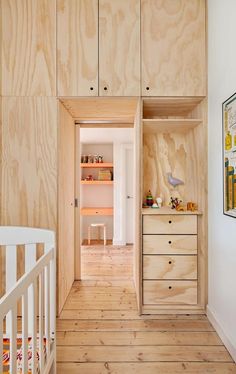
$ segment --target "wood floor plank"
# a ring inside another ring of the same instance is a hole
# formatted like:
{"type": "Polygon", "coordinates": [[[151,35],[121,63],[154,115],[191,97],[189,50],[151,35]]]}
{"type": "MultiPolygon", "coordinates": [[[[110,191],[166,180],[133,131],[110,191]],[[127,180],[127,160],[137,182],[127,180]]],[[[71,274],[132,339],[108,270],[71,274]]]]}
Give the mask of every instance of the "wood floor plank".
{"type": "Polygon", "coordinates": [[[185,319],[189,320],[193,319],[194,320],[198,319],[199,320],[207,320],[207,317],[204,315],[175,315],[172,314],[168,315],[150,315],[140,316],[137,310],[109,310],[109,306],[108,309],[101,309],[95,310],[87,309],[89,310],[71,309],[65,309],[60,313],[59,319],[75,319],[82,320],[80,319],[93,320],[105,319],[108,320],[122,320],[139,319],[144,320],[142,319],[163,320],[169,319],[172,320],[181,319],[181,320],[185,319]]]}
{"type": "Polygon", "coordinates": [[[195,310],[193,315],[186,314],[182,315],[177,313],[188,313],[184,310],[166,310],[167,315],[153,315],[139,316],[137,308],[134,285],[132,280],[131,251],[126,248],[104,248],[104,246],[92,246],[82,249],[82,255],[83,268],[82,275],[87,279],[75,282],[62,312],[57,321],[57,373],[84,374],[187,374],[236,374],[236,366],[226,349],[202,310],[195,310]]]}
{"type": "Polygon", "coordinates": [[[57,367],[57,373],[60,374],[70,373],[71,374],[76,374],[80,373],[85,374],[154,374],[184,374],[182,373],[191,374],[236,374],[236,365],[232,363],[190,363],[186,362],[172,363],[167,362],[163,363],[148,363],[144,362],[134,363],[111,363],[106,362],[102,363],[59,363],[57,367]]]}
{"type": "Polygon", "coordinates": [[[134,320],[116,320],[112,321],[108,320],[96,320],[57,320],[57,331],[215,331],[211,325],[208,321],[200,320],[134,320]]]}
{"type": "Polygon", "coordinates": [[[58,362],[114,362],[137,362],[141,361],[146,362],[179,362],[183,361],[188,362],[205,362],[209,361],[216,362],[232,362],[232,359],[224,346],[155,346],[149,346],[105,346],[105,350],[103,346],[57,346],[57,358],[58,362]]]}
{"type": "Polygon", "coordinates": [[[190,346],[195,345],[199,346],[212,345],[222,345],[222,343],[218,336],[215,332],[175,332],[171,331],[155,332],[154,331],[146,332],[135,331],[129,332],[120,331],[106,332],[97,331],[95,332],[57,332],[57,346],[64,345],[62,346],[71,345],[98,345],[107,346],[111,345],[115,346],[140,345],[138,346],[147,345],[188,345],[190,346]]]}

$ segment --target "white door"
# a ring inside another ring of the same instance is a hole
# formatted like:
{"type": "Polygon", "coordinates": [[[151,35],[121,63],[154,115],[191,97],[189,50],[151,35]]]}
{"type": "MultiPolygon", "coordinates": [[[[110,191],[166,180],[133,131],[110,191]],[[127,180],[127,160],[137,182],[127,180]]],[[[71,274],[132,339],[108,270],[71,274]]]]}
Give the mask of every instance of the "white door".
{"type": "Polygon", "coordinates": [[[126,162],[125,161],[126,167],[126,171],[125,175],[126,175],[125,181],[126,191],[126,223],[125,227],[126,235],[126,243],[134,243],[134,221],[135,223],[134,214],[134,158],[133,149],[131,146],[130,148],[126,148],[126,158],[125,156],[126,162]]]}

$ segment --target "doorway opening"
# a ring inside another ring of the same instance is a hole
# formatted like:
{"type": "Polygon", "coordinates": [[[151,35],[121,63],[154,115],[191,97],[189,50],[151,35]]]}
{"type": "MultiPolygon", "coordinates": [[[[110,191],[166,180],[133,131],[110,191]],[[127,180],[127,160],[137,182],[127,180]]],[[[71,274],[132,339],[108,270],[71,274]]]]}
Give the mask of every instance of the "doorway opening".
{"type": "Polygon", "coordinates": [[[58,187],[59,191],[58,212],[59,219],[58,242],[58,270],[59,314],[68,296],[74,281],[88,280],[133,278],[137,301],[139,306],[140,282],[140,216],[141,204],[140,181],[140,135],[141,131],[140,120],[140,100],[136,98],[101,98],[63,98],[59,100],[59,167],[60,175],[58,187]]]}
{"type": "Polygon", "coordinates": [[[76,147],[81,151],[76,153],[79,157],[76,163],[76,178],[80,187],[79,195],[80,223],[80,262],[81,266],[80,275],[80,280],[133,279],[133,249],[135,225],[134,218],[134,128],[95,128],[81,128],[76,125],[76,147]]]}

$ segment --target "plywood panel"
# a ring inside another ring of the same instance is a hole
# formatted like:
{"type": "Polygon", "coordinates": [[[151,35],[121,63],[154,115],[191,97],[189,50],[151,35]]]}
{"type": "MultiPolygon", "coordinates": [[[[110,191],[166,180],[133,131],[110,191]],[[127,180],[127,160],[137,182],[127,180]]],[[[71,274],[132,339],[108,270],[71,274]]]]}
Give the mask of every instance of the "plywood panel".
{"type": "Polygon", "coordinates": [[[2,130],[2,189],[1,204],[2,208],[1,215],[2,224],[7,225],[22,225],[47,228],[56,230],[57,202],[57,119],[56,99],[52,98],[9,98],[3,97],[2,130]]]}
{"type": "Polygon", "coordinates": [[[99,96],[140,96],[140,5],[140,0],[100,0],[99,3],[99,96]]]}
{"type": "Polygon", "coordinates": [[[114,120],[121,124],[124,122],[133,124],[136,112],[137,104],[137,98],[125,98],[120,97],[118,98],[71,98],[67,98],[60,100],[67,109],[73,118],[79,121],[93,121],[97,122],[105,120],[110,121],[114,120]]]}
{"type": "Polygon", "coordinates": [[[75,231],[74,218],[75,176],[75,127],[73,119],[61,103],[59,103],[59,136],[58,155],[59,159],[58,182],[58,263],[58,312],[60,313],[74,281],[74,258],[75,244],[74,239],[75,231]]]}
{"type": "Polygon", "coordinates": [[[188,281],[178,280],[180,281],[172,280],[160,281],[145,280],[143,283],[143,291],[144,295],[143,300],[143,304],[172,304],[170,305],[177,304],[187,304],[185,305],[197,304],[197,281],[188,281]]]}
{"type": "Polygon", "coordinates": [[[2,5],[2,94],[8,96],[52,96],[56,94],[56,0],[16,0],[3,0],[2,5]]]}
{"type": "Polygon", "coordinates": [[[142,44],[142,96],[153,96],[204,96],[206,93],[206,70],[205,37],[205,0],[177,0],[173,1],[169,0],[165,1],[161,0],[141,0],[142,30],[141,34],[142,44]]]}
{"type": "Polygon", "coordinates": [[[161,195],[165,205],[169,205],[170,197],[177,197],[186,202],[191,201],[197,202],[197,185],[198,173],[197,158],[195,140],[192,135],[190,137],[189,134],[192,130],[185,132],[170,132],[168,127],[163,132],[149,133],[144,134],[143,139],[143,149],[144,191],[144,199],[149,189],[150,189],[154,198],[161,195]],[[174,187],[169,184],[167,173],[172,173],[172,176],[181,179],[185,184],[174,187]]]}
{"type": "Polygon", "coordinates": [[[143,255],[143,279],[185,279],[192,280],[197,279],[197,256],[183,256],[179,255],[175,256],[171,255],[160,255],[156,256],[150,255],[143,255]]]}
{"type": "Polygon", "coordinates": [[[134,156],[135,162],[134,166],[135,184],[135,201],[134,199],[135,207],[135,228],[134,251],[134,282],[136,290],[137,300],[138,309],[141,315],[142,295],[141,266],[142,257],[141,236],[142,230],[141,226],[142,222],[141,216],[142,196],[142,192],[141,188],[142,184],[142,161],[141,157],[142,151],[142,113],[142,102],[140,98],[137,106],[135,119],[134,126],[135,133],[134,148],[134,156]]]}
{"type": "Polygon", "coordinates": [[[171,216],[165,215],[160,215],[145,215],[143,218],[143,233],[146,234],[197,234],[197,216],[192,215],[169,215],[171,216]]]}
{"type": "Polygon", "coordinates": [[[158,254],[188,254],[192,255],[197,254],[197,235],[143,235],[143,253],[146,254],[153,254],[151,255],[158,254]]]}
{"type": "Polygon", "coordinates": [[[98,0],[57,0],[57,18],[58,22],[57,33],[57,53],[58,75],[58,96],[98,96],[98,0]]]}

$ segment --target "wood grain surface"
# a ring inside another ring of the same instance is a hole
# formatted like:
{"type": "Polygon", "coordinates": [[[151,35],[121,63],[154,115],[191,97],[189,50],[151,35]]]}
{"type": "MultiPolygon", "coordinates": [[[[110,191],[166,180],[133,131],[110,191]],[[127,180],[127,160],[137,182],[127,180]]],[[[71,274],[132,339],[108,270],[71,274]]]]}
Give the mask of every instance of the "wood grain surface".
{"type": "Polygon", "coordinates": [[[99,3],[99,96],[140,96],[140,0],[100,0],[99,3]]]}
{"type": "Polygon", "coordinates": [[[58,96],[98,96],[98,0],[57,0],[57,42],[58,92],[58,96]]]}
{"type": "Polygon", "coordinates": [[[186,305],[197,304],[197,281],[169,280],[164,281],[160,281],[144,280],[143,283],[143,304],[184,304],[186,305]]]}
{"type": "Polygon", "coordinates": [[[56,96],[56,0],[16,0],[5,0],[1,2],[2,10],[2,94],[8,96],[56,96]]]}
{"type": "Polygon", "coordinates": [[[17,98],[3,97],[2,130],[2,187],[1,204],[2,208],[1,217],[2,224],[7,225],[21,225],[47,228],[55,230],[57,222],[57,120],[56,98],[38,98],[34,97],[28,98],[19,97],[17,98]]]}
{"type": "Polygon", "coordinates": [[[204,96],[206,93],[206,53],[205,8],[205,0],[178,0],[174,1],[154,0],[141,0],[141,9],[142,23],[141,27],[142,53],[142,96],[204,96]]]}
{"type": "Polygon", "coordinates": [[[185,279],[192,280],[197,279],[197,256],[187,256],[175,255],[177,256],[172,255],[168,256],[169,255],[143,255],[143,279],[185,279]]]}
{"type": "Polygon", "coordinates": [[[197,235],[143,235],[143,254],[150,254],[154,255],[165,254],[174,254],[178,255],[185,254],[191,254],[189,255],[197,254],[197,235]]]}
{"type": "Polygon", "coordinates": [[[221,341],[208,321],[205,315],[167,315],[139,316],[137,308],[130,310],[128,304],[126,309],[120,309],[121,294],[134,305],[135,290],[132,281],[123,280],[117,281],[111,279],[107,281],[88,281],[76,282],[73,286],[65,307],[72,303],[77,305],[77,309],[63,309],[60,318],[57,323],[57,370],[59,374],[70,373],[74,374],[80,372],[87,374],[121,374],[125,373],[134,374],[148,373],[153,374],[180,374],[184,372],[192,374],[212,373],[217,374],[236,374],[236,366],[221,341]],[[83,309],[84,301],[89,309],[83,309]],[[112,304],[108,302],[112,299],[112,304]]]}
{"type": "Polygon", "coordinates": [[[177,215],[145,215],[143,218],[143,234],[197,234],[197,216],[189,215],[181,215],[175,214],[177,215]]]}
{"type": "Polygon", "coordinates": [[[74,240],[75,228],[74,216],[75,178],[75,127],[73,119],[63,105],[59,102],[59,120],[58,153],[59,164],[58,175],[58,257],[57,255],[58,263],[58,312],[60,313],[67,297],[69,293],[74,280],[74,262],[75,244],[74,240]]]}

